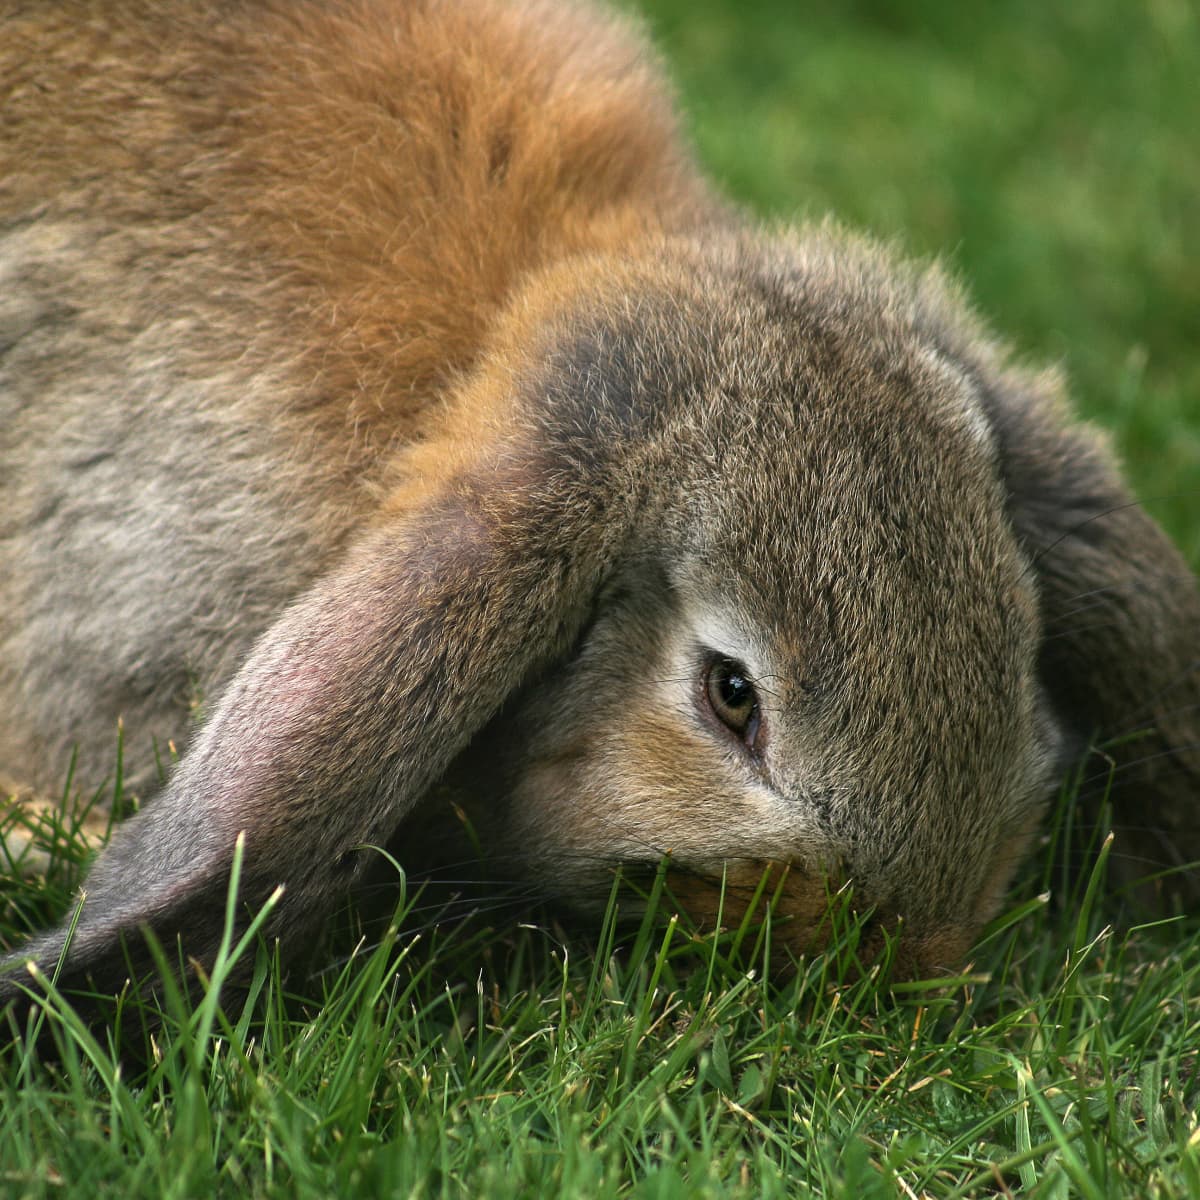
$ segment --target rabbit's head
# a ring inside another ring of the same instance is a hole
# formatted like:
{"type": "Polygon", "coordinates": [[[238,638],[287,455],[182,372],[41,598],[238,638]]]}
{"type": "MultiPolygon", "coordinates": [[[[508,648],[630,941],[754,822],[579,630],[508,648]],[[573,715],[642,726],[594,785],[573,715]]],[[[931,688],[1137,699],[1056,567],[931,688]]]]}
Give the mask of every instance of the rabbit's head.
{"type": "Polygon", "coordinates": [[[547,473],[587,474],[581,455],[609,454],[614,508],[637,498],[636,526],[590,600],[584,626],[563,658],[528,681],[471,751],[478,811],[501,809],[488,840],[573,906],[603,906],[615,868],[651,867],[668,854],[674,895],[701,919],[729,918],[771,865],[780,874],[782,933],[797,948],[816,942],[830,893],[848,883],[856,903],[876,909],[882,928],[902,920],[915,961],[930,968],[955,962],[996,906],[1035,829],[1061,765],[1063,735],[1037,671],[1042,627],[1033,547],[1015,529],[979,366],[956,355],[952,334],[967,322],[937,277],[896,268],[874,247],[828,231],[789,241],[663,248],[612,296],[554,288],[556,311],[505,358],[506,384],[547,422],[539,435],[547,473]]]}

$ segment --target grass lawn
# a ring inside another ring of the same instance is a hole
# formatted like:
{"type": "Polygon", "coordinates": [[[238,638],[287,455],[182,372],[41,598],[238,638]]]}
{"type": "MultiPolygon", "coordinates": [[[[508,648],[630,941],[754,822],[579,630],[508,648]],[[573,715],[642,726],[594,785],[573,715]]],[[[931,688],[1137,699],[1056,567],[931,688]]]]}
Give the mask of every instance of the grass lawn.
{"type": "MultiPolygon", "coordinates": [[[[0,1041],[0,1196],[809,1196],[1200,1196],[1200,921],[1130,927],[1091,862],[1104,851],[1072,829],[1068,804],[962,978],[889,990],[853,971],[855,927],[845,920],[831,950],[781,975],[767,928],[704,939],[671,921],[668,901],[656,919],[567,937],[552,921],[438,926],[414,911],[376,949],[360,951],[290,998],[261,956],[250,996],[173,1005],[152,1042],[137,1031],[121,1035],[149,1064],[116,1066],[113,1026],[86,1031],[59,1005],[42,1017],[60,1044],[60,1062],[44,1062],[0,1041]]],[[[996,326],[1029,358],[1063,363],[1081,409],[1111,429],[1145,502],[1200,566],[1200,99],[1200,17],[1181,0],[971,6],[934,0],[897,7],[872,0],[732,3],[722,0],[646,0],[642,8],[677,77],[703,158],[729,191],[769,218],[827,213],[952,264],[996,326]]],[[[8,885],[0,932],[6,943],[63,906],[81,868],[67,828],[45,881],[8,885]]]]}

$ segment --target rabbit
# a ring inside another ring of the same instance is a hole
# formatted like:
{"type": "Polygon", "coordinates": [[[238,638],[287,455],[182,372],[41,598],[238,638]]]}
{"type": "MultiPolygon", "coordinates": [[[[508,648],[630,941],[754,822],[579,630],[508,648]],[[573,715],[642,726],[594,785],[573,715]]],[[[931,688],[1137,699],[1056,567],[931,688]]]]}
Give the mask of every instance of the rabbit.
{"type": "Polygon", "coordinates": [[[422,843],[406,834],[448,779],[467,795],[486,844],[527,881],[586,915],[603,907],[616,871],[667,867],[674,895],[698,921],[721,921],[767,876],[789,945],[818,945],[830,894],[845,886],[922,974],[955,967],[1000,905],[1067,767],[1093,747],[1135,875],[1172,868],[1155,889],[1164,903],[1196,907],[1200,850],[1200,588],[1175,547],[1132,498],[1103,436],[1072,417],[1059,376],[1017,366],[946,275],[831,223],[765,230],[721,197],[695,164],[658,64],[631,20],[570,0],[8,0],[0,28],[0,775],[44,792],[111,772],[120,721],[127,783],[147,800],[96,859],[73,917],[12,955],[1,986],[10,998],[27,984],[26,962],[117,989],[148,930],[208,964],[219,944],[236,845],[246,914],[282,888],[265,931],[297,955],[386,844],[417,868],[422,843]],[[160,790],[155,766],[169,745],[182,751],[160,790]]]}

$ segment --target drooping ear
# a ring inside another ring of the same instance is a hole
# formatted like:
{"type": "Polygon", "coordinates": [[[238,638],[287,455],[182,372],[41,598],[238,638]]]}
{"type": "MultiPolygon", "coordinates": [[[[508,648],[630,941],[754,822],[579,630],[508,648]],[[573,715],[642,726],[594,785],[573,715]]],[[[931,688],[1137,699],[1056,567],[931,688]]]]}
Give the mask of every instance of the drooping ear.
{"type": "MultiPolygon", "coordinates": [[[[252,651],[163,792],[118,832],[87,878],[81,912],[69,944],[69,978],[90,978],[98,989],[118,989],[129,970],[150,966],[138,929],[146,926],[168,947],[180,934],[186,955],[208,962],[219,943],[235,842],[245,832],[239,905],[256,910],[279,884],[286,889],[266,931],[289,945],[301,945],[364,865],[363,845],[382,845],[433,781],[533,668],[552,662],[577,636],[611,555],[618,552],[631,513],[593,479],[600,456],[555,472],[543,461],[546,448],[497,447],[420,508],[383,520],[350,549],[341,565],[283,614],[252,651]]],[[[66,943],[66,927],[33,942],[9,962],[0,997],[14,994],[21,963],[32,958],[49,974],[66,943]]]]}
{"type": "Polygon", "coordinates": [[[1169,871],[1170,875],[1138,892],[1200,909],[1200,586],[1182,556],[1127,488],[1100,435],[1070,420],[1054,379],[1010,370],[984,385],[984,400],[998,444],[1012,520],[1036,573],[1044,626],[1040,673],[1060,719],[1082,743],[1096,746],[1085,766],[1081,796],[1086,801],[1110,795],[1117,835],[1111,859],[1126,883],[1169,871]]]}

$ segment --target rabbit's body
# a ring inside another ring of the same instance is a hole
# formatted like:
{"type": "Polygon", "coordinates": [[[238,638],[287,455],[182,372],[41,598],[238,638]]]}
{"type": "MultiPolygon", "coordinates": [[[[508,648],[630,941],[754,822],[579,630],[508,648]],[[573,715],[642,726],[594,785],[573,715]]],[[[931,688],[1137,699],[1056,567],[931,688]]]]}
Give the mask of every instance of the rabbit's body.
{"type": "Polygon", "coordinates": [[[831,229],[763,238],[711,196],[679,144],[661,85],[634,38],[591,10],[546,2],[114,4],[101,20],[84,4],[23,5],[0,26],[5,146],[0,166],[0,773],[47,785],[78,745],[85,779],[110,769],[119,717],[138,780],[152,780],[155,745],[184,744],[194,695],[212,712],[166,788],[98,860],[71,953],[102,977],[122,933],[143,922],[210,949],[237,832],[247,832],[245,891],[252,903],[287,884],[274,930],[297,942],[362,865],[361,844],[384,841],[462,751],[491,839],[547,887],[585,904],[605,895],[613,867],[673,855],[683,898],[704,915],[727,880],[746,885],[770,862],[791,866],[783,896],[804,945],[832,886],[849,879],[864,901],[908,922],[921,966],[952,962],[996,905],[1037,824],[1068,746],[1145,723],[1158,765],[1129,768],[1163,826],[1187,829],[1196,798],[1195,670],[1200,598],[1177,554],[1127,496],[1096,437],[1070,426],[1050,382],[1011,370],[943,282],[831,229]],[[1108,632],[1056,627],[1080,593],[1111,597],[1108,632]]]}
{"type": "Polygon", "coordinates": [[[117,5],[91,22],[72,4],[34,6],[7,20],[0,46],[5,138],[0,147],[0,453],[3,457],[0,608],[0,766],[26,782],[56,784],[77,745],[82,779],[111,771],[117,715],[124,716],[130,760],[146,782],[170,739],[182,746],[194,696],[216,694],[273,616],[328,566],[350,532],[368,520],[393,482],[395,449],[426,433],[451,379],[477,361],[497,311],[539,262],[697,220],[705,196],[673,142],[671,115],[631,43],[588,17],[553,5],[147,5],[117,5]]]}

